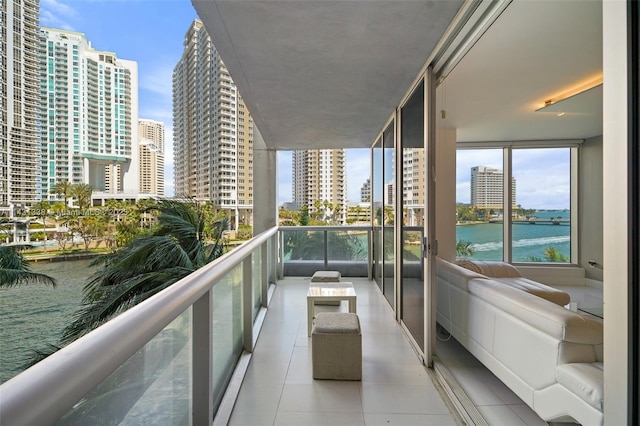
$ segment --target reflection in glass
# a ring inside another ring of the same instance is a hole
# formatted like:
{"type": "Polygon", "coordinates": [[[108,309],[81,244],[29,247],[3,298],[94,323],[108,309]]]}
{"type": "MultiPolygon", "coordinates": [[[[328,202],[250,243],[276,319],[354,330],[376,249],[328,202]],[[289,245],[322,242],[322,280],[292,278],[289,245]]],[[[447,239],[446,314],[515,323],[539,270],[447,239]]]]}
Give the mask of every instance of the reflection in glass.
{"type": "Polygon", "coordinates": [[[458,257],[466,257],[481,260],[503,260],[503,228],[502,224],[503,216],[503,149],[457,149],[456,168],[456,253],[458,257]]]}
{"type": "Polygon", "coordinates": [[[424,209],[426,205],[425,170],[424,129],[424,83],[420,83],[403,108],[401,113],[402,123],[401,131],[402,139],[401,144],[402,166],[402,191],[401,195],[402,205],[402,280],[401,284],[402,304],[402,319],[420,348],[424,349],[424,295],[423,256],[421,252],[421,245],[424,222],[424,209]]]}
{"type": "Polygon", "coordinates": [[[214,407],[218,406],[221,401],[238,359],[243,349],[242,294],[242,263],[234,268],[220,281],[213,287],[212,292],[213,307],[212,320],[213,360],[212,368],[214,407]]]}
{"type": "Polygon", "coordinates": [[[265,245],[256,249],[251,255],[252,271],[252,286],[253,300],[252,302],[253,306],[252,319],[255,320],[262,304],[262,250],[266,249],[265,245]]]}
{"type": "Polygon", "coordinates": [[[571,259],[571,231],[571,148],[540,148],[538,149],[514,149],[512,155],[512,173],[517,185],[516,195],[519,197],[514,201],[512,229],[512,262],[555,262],[568,263],[571,259]]]}
{"type": "Polygon", "coordinates": [[[57,424],[90,424],[94,425],[109,424],[186,424],[190,422],[192,408],[191,393],[191,367],[192,352],[191,307],[158,334],[87,395],[59,420],[57,424]]]}

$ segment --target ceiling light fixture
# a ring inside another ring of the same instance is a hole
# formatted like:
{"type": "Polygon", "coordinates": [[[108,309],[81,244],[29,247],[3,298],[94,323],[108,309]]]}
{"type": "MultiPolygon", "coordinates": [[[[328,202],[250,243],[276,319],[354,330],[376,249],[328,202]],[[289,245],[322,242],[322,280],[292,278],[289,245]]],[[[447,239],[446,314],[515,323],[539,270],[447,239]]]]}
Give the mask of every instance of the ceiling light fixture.
{"type": "Polygon", "coordinates": [[[604,77],[600,76],[593,80],[578,85],[558,95],[552,97],[544,101],[544,105],[540,107],[535,110],[536,112],[543,111],[548,108],[558,103],[576,96],[602,85],[604,77]]]}

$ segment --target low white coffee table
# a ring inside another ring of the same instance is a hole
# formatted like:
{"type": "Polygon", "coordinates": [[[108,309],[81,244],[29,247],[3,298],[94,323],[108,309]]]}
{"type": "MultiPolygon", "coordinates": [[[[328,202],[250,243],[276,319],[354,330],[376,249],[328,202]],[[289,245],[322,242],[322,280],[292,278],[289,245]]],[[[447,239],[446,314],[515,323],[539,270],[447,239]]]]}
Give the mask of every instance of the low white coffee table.
{"type": "Polygon", "coordinates": [[[347,300],[349,303],[349,313],[356,313],[356,293],[351,282],[341,282],[329,283],[313,282],[310,283],[307,295],[308,325],[308,336],[311,336],[314,314],[315,316],[315,301],[336,301],[347,300]]]}

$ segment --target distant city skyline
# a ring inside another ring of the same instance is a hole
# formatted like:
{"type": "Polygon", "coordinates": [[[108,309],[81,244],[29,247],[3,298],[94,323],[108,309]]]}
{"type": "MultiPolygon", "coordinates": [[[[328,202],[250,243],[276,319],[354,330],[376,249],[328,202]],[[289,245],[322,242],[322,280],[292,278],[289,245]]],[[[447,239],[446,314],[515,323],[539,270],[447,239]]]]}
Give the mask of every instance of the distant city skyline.
{"type": "MultiPolygon", "coordinates": [[[[84,2],[75,0],[41,0],[40,26],[65,29],[85,33],[95,49],[115,52],[121,58],[138,62],[139,82],[139,116],[163,122],[166,126],[165,167],[166,196],[174,196],[172,100],[172,70],[182,54],[185,31],[198,16],[189,0],[148,0],[126,1],[97,0],[84,2]]],[[[532,162],[530,155],[527,166],[521,166],[514,174],[518,180],[518,203],[525,207],[536,208],[569,208],[566,196],[558,198],[558,194],[568,194],[570,187],[566,170],[568,160],[545,156],[541,152],[539,158],[532,162]]],[[[359,192],[363,183],[370,175],[370,154],[368,149],[346,149],[347,171],[347,199],[351,202],[359,202],[359,192]]],[[[460,151],[458,158],[457,194],[459,202],[469,202],[469,167],[480,165],[502,168],[502,162],[484,160],[494,158],[489,150],[460,151]]],[[[291,163],[291,151],[278,152],[278,204],[292,200],[291,163]]]]}

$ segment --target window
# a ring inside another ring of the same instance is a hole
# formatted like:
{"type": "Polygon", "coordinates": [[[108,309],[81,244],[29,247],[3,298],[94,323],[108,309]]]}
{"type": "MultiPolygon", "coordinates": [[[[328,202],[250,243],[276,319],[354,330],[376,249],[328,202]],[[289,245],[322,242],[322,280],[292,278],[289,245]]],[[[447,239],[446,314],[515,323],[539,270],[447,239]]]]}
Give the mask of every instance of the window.
{"type": "Polygon", "coordinates": [[[458,257],[469,257],[480,260],[502,260],[514,263],[531,262],[552,262],[567,263],[571,262],[572,249],[571,232],[576,225],[571,212],[572,192],[577,183],[572,181],[572,168],[578,166],[571,161],[575,147],[558,145],[546,148],[521,146],[498,146],[494,148],[472,149],[459,148],[457,152],[456,235],[456,249],[458,257]],[[505,162],[507,171],[512,170],[510,176],[505,176],[505,162]],[[505,187],[505,182],[509,182],[510,192],[505,187]]]}

